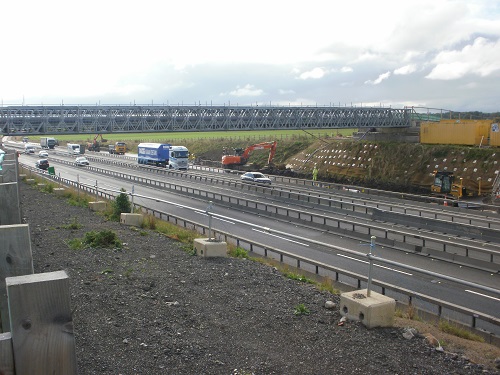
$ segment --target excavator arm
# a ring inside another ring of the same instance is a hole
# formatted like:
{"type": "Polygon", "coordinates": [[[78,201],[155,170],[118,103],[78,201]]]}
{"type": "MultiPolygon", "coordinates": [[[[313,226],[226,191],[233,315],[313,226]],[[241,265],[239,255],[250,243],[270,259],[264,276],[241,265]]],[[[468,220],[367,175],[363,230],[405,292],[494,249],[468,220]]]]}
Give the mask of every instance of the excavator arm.
{"type": "Polygon", "coordinates": [[[224,155],[222,158],[222,165],[229,167],[238,165],[242,165],[246,164],[252,151],[257,150],[266,149],[270,149],[268,164],[272,162],[276,151],[277,145],[277,141],[272,142],[265,142],[257,144],[252,145],[248,147],[241,153],[241,149],[235,149],[235,155],[224,155]]]}
{"type": "Polygon", "coordinates": [[[96,134],[93,140],[94,142],[95,143],[99,137],[101,138],[101,142],[104,143],[108,142],[107,141],[107,139],[104,139],[102,135],[103,134],[96,134]]]}
{"type": "Polygon", "coordinates": [[[276,150],[277,142],[278,141],[273,141],[275,142],[265,142],[253,145],[246,148],[242,155],[243,159],[248,160],[250,153],[255,150],[268,149],[270,149],[270,153],[268,161],[269,164],[271,162],[276,150]]]}

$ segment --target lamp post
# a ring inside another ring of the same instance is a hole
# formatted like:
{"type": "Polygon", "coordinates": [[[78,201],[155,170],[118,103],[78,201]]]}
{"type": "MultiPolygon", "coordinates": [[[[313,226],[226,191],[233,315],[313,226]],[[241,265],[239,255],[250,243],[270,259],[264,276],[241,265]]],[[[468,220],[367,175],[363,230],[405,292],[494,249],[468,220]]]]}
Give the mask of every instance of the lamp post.
{"type": "Polygon", "coordinates": [[[373,264],[373,259],[372,259],[375,246],[375,242],[376,238],[375,236],[371,236],[370,251],[368,254],[369,262],[369,271],[368,275],[367,292],[367,297],[370,297],[371,291],[372,276],[373,264]]]}

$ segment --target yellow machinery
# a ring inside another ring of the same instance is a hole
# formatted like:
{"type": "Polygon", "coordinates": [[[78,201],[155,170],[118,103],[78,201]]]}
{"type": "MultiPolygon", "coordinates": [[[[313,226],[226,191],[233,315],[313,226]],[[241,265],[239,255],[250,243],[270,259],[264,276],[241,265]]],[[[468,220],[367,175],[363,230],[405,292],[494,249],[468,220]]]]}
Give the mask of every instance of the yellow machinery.
{"type": "Polygon", "coordinates": [[[453,172],[443,171],[434,171],[434,181],[431,187],[431,192],[434,194],[453,197],[457,199],[467,196],[466,188],[462,184],[462,179],[460,179],[460,184],[453,183],[455,178],[453,172]]]}

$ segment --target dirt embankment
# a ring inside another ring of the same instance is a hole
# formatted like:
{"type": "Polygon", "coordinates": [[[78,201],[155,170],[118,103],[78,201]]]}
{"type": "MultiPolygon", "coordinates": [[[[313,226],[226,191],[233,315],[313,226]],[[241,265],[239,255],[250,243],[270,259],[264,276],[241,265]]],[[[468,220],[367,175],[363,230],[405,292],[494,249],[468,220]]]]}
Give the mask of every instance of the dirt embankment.
{"type": "MultiPolygon", "coordinates": [[[[490,194],[494,180],[500,170],[500,153],[494,148],[463,147],[446,145],[430,145],[390,142],[364,142],[348,138],[304,139],[279,139],[273,170],[266,169],[267,173],[291,175],[302,178],[311,178],[314,165],[319,169],[318,179],[324,181],[351,184],[400,191],[425,193],[429,191],[435,170],[453,172],[457,182],[461,181],[468,191],[480,195],[490,194]]],[[[208,141],[194,141],[190,144],[185,144],[197,159],[212,161],[216,163],[221,160],[223,148],[246,147],[252,143],[239,142],[235,144],[221,138],[220,142],[208,141]]],[[[249,162],[254,169],[265,169],[268,154],[267,149],[251,153],[249,162]]]]}

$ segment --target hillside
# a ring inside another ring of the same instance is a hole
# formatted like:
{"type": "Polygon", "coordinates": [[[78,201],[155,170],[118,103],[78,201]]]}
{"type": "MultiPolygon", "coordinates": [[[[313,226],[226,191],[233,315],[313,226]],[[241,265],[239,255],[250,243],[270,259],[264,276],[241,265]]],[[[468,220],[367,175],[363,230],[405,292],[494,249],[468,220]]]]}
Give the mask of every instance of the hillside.
{"type": "MultiPolygon", "coordinates": [[[[389,142],[368,142],[358,141],[351,138],[325,138],[318,140],[313,138],[279,139],[274,163],[276,168],[272,173],[281,174],[285,173],[303,178],[310,178],[315,164],[319,168],[318,180],[350,184],[409,192],[428,192],[433,179],[432,174],[433,170],[453,171],[458,181],[462,177],[463,184],[470,192],[479,193],[479,182],[481,182],[481,195],[490,194],[493,182],[500,169],[500,155],[496,148],[463,147],[446,145],[429,145],[389,142]]],[[[231,142],[221,138],[219,142],[209,141],[194,141],[186,145],[196,158],[217,162],[221,160],[223,148],[246,147],[255,141],[247,141],[231,142]]],[[[251,153],[250,161],[255,169],[264,168],[269,154],[264,150],[251,153]]]]}

